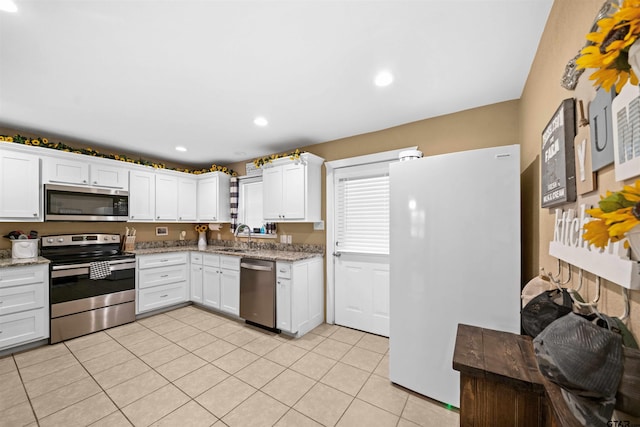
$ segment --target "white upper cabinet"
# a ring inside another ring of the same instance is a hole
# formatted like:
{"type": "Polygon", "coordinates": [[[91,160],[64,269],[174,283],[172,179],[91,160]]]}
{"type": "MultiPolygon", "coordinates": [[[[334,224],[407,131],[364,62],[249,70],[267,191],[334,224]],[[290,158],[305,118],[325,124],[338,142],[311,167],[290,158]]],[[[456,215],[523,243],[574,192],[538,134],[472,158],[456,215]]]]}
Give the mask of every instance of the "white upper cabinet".
{"type": "Polygon", "coordinates": [[[178,178],[175,176],[160,174],[156,174],[155,193],[156,191],[155,202],[155,219],[159,221],[173,221],[177,220],[178,204],[178,178]]]}
{"type": "Polygon", "coordinates": [[[41,210],[41,201],[39,157],[32,155],[9,151],[0,150],[0,221],[42,221],[41,210]]]}
{"type": "Polygon", "coordinates": [[[219,172],[213,172],[213,173],[201,175],[198,180],[197,187],[197,220],[209,222],[230,222],[230,198],[229,189],[230,175],[219,172]]]}
{"type": "Polygon", "coordinates": [[[91,163],[89,166],[90,170],[90,185],[102,187],[128,189],[128,170],[122,167],[102,164],[91,163]]]}
{"type": "Polygon", "coordinates": [[[263,199],[264,219],[282,222],[290,221],[295,222],[316,222],[321,220],[321,166],[324,159],[309,153],[303,153],[298,161],[287,158],[278,159],[269,164],[264,166],[263,177],[263,199]]]}
{"type": "Polygon", "coordinates": [[[155,217],[155,174],[151,172],[132,170],[129,177],[129,221],[153,221],[155,217]]]}
{"type": "Polygon", "coordinates": [[[178,178],[178,221],[196,221],[197,217],[197,180],[188,176],[178,178]]]}
{"type": "Polygon", "coordinates": [[[104,161],[90,161],[91,157],[83,156],[88,158],[80,160],[45,156],[43,159],[43,183],[58,183],[67,184],[88,185],[101,187],[126,189],[128,186],[128,178],[127,169],[117,165],[115,161],[108,160],[104,161]],[[113,162],[113,165],[108,164],[107,162],[113,162]]]}

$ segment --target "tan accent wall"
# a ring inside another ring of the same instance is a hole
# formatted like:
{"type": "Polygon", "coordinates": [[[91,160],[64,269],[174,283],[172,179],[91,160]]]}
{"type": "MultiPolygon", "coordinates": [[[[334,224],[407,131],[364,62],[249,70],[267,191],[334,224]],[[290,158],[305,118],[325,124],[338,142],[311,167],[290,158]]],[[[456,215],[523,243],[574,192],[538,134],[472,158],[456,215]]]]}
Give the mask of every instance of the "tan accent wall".
{"type": "MultiPolygon", "coordinates": [[[[559,83],[567,62],[574,57],[585,43],[585,36],[590,29],[594,19],[603,4],[604,0],[555,0],[520,102],[520,139],[522,155],[522,182],[523,212],[523,255],[526,267],[525,278],[530,278],[537,274],[537,267],[557,273],[557,260],[548,254],[549,243],[553,237],[554,221],[553,210],[540,208],[540,169],[541,135],[543,129],[563,99],[571,98],[582,99],[585,105],[596,96],[589,78],[589,70],[583,74],[575,91],[569,91],[561,87],[559,83]]],[[[576,208],[581,204],[596,205],[600,194],[608,190],[616,190],[622,188],[622,183],[615,182],[613,166],[608,166],[597,173],[598,186],[596,191],[586,194],[575,203],[564,205],[563,209],[576,208]]],[[[601,311],[618,317],[623,311],[621,288],[617,285],[603,281],[602,295],[598,306],[601,311]]],[[[640,291],[631,291],[631,316],[629,324],[636,337],[640,339],[640,291]]],[[[581,295],[588,300],[595,298],[595,276],[585,273],[586,285],[581,295]]],[[[572,287],[578,286],[577,269],[573,268],[572,287]]],[[[568,270],[565,264],[562,270],[564,279],[568,278],[568,270]]]]}

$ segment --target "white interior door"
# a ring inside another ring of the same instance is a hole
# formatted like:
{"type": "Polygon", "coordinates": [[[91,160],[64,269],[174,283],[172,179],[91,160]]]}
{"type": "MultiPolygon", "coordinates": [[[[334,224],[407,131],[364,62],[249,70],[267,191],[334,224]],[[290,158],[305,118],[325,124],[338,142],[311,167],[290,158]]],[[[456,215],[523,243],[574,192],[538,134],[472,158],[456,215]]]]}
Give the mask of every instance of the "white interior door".
{"type": "Polygon", "coordinates": [[[388,162],[346,167],[334,171],[334,197],[336,236],[333,249],[335,294],[335,323],[349,327],[384,336],[389,336],[389,196],[388,162]]]}

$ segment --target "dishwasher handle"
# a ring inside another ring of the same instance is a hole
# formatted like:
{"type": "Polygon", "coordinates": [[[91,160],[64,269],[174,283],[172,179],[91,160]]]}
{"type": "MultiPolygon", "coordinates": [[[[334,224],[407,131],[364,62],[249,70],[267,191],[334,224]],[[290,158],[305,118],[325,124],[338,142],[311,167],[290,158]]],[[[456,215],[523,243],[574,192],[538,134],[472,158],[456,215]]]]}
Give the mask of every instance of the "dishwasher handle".
{"type": "Polygon", "coordinates": [[[271,271],[274,269],[270,266],[264,266],[241,262],[240,266],[243,268],[252,270],[263,271],[271,271]]]}

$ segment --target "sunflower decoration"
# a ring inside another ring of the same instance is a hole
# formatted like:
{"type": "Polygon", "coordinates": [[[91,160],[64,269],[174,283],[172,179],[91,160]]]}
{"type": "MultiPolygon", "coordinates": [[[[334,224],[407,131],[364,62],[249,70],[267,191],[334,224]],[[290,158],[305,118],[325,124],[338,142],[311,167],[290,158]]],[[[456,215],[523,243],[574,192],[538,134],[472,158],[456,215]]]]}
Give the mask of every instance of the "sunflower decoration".
{"type": "Polygon", "coordinates": [[[579,69],[592,68],[598,69],[589,77],[594,81],[594,86],[600,86],[608,92],[614,86],[618,93],[629,80],[632,85],[638,85],[638,78],[629,63],[629,49],[640,35],[640,0],[624,0],[621,6],[614,5],[618,10],[612,15],[601,19],[597,22],[598,31],[590,33],[586,36],[590,43],[581,50],[581,56],[575,61],[579,69]]]}
{"type": "Polygon", "coordinates": [[[197,224],[195,227],[195,231],[199,232],[197,233],[202,233],[207,231],[208,229],[208,225],[206,224],[197,224]]]}
{"type": "MultiPolygon", "coordinates": [[[[607,191],[606,197],[601,197],[598,208],[590,209],[586,211],[595,219],[585,224],[584,228],[585,232],[583,238],[598,248],[604,248],[610,242],[616,242],[625,238],[626,233],[638,225],[640,225],[640,180],[637,180],[634,185],[628,186],[624,186],[622,190],[614,193],[607,191]]],[[[628,247],[628,242],[625,242],[625,247],[628,247]]]]}

